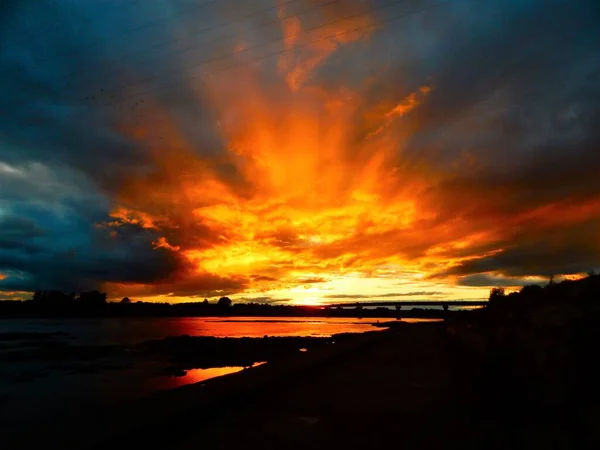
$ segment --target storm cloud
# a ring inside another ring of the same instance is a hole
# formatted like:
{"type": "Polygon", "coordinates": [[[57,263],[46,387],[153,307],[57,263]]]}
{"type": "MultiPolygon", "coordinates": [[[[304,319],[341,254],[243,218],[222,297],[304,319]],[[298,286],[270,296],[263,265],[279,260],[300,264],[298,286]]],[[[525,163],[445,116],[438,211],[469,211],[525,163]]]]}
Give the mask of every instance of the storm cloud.
{"type": "Polygon", "coordinates": [[[154,0],[141,2],[62,0],[43,3],[23,0],[0,10],[0,291],[25,297],[34,289],[107,289],[110,296],[212,296],[238,293],[256,301],[277,302],[269,291],[314,284],[333,289],[336,275],[350,273],[368,274],[389,263],[423,273],[428,284],[406,292],[327,294],[323,298],[381,298],[443,294],[439,284],[461,287],[520,286],[531,277],[582,273],[600,267],[600,179],[596,170],[600,163],[600,4],[593,0],[468,0],[407,2],[347,0],[335,2],[296,1],[208,2],[154,0]]]}

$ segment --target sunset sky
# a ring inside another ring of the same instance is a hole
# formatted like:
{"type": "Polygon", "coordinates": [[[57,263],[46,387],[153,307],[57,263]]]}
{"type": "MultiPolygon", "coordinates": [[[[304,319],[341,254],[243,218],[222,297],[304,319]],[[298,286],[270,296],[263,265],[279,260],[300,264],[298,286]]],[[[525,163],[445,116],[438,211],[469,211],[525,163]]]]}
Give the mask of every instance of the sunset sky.
{"type": "Polygon", "coordinates": [[[229,295],[234,301],[308,304],[367,300],[482,299],[495,285],[511,288],[548,280],[549,275],[577,276],[600,267],[600,1],[594,0],[22,0],[0,9],[0,299],[29,298],[33,289],[104,290],[110,298],[178,302],[229,295]]]}

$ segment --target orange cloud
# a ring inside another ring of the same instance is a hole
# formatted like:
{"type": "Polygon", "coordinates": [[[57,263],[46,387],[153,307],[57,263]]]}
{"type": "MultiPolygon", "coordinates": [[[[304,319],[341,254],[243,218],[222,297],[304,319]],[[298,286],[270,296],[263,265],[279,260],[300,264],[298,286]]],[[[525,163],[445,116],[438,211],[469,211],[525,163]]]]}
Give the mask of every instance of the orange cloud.
{"type": "MultiPolygon", "coordinates": [[[[427,86],[422,86],[418,91],[410,94],[399,103],[394,106],[388,111],[384,113],[385,120],[383,124],[373,132],[369,133],[368,139],[381,133],[386,127],[391,125],[395,118],[399,118],[407,114],[416,108],[420,103],[420,98],[417,96],[423,97],[427,95],[431,92],[431,87],[427,86]]],[[[380,120],[379,116],[374,119],[380,120]]]]}
{"type": "Polygon", "coordinates": [[[153,248],[155,249],[162,248],[173,251],[178,251],[180,250],[180,246],[174,246],[168,243],[168,242],[165,237],[160,237],[160,238],[153,242],[153,248]]]}
{"type": "Polygon", "coordinates": [[[374,24],[374,19],[368,12],[365,2],[353,0],[342,2],[330,2],[319,6],[322,13],[319,17],[320,21],[312,24],[307,18],[304,24],[300,17],[287,14],[287,9],[284,2],[280,1],[278,11],[281,22],[285,52],[279,57],[278,65],[280,73],[284,74],[287,84],[292,91],[298,91],[310,77],[312,72],[316,69],[333,53],[342,45],[355,41],[367,36],[371,31],[369,27],[374,24]]]}
{"type": "MultiPolygon", "coordinates": [[[[146,124],[136,128],[121,126],[146,149],[154,169],[127,179],[117,197],[109,228],[127,224],[158,231],[161,237],[152,242],[154,249],[175,252],[181,267],[177,277],[156,284],[111,286],[116,293],[133,296],[206,296],[243,291],[246,298],[300,298],[304,303],[332,297],[331,290],[362,289],[367,280],[379,280],[383,287],[338,295],[389,298],[418,294],[477,299],[486,296],[485,280],[506,283],[528,275],[541,276],[541,270],[534,269],[545,253],[532,254],[527,273],[513,274],[508,256],[515,246],[536,242],[542,247],[556,235],[563,242],[573,242],[560,230],[585,223],[600,217],[600,198],[576,198],[565,201],[543,198],[532,201],[520,197],[527,189],[515,183],[496,182],[493,169],[478,163],[476,149],[463,149],[457,159],[444,159],[445,138],[432,138],[415,143],[418,130],[440,119],[427,116],[429,99],[437,93],[429,84],[407,90],[394,79],[374,93],[371,77],[356,85],[325,86],[310,77],[340,47],[362,40],[367,34],[350,31],[374,23],[373,18],[363,14],[313,32],[304,19],[289,16],[283,5],[279,8],[285,53],[276,62],[280,79],[265,83],[262,68],[251,65],[204,80],[197,98],[210,110],[212,141],[198,140],[163,109],[158,101],[145,103],[146,124]],[[488,273],[493,275],[467,280],[460,286],[460,280],[473,273],[488,273]],[[406,292],[397,292],[398,283],[410,283],[406,292]]],[[[324,7],[323,22],[331,21],[341,11],[324,7]]],[[[360,8],[360,2],[344,2],[345,8],[360,8]]],[[[462,119],[459,111],[452,119],[462,119]]]]}
{"type": "Polygon", "coordinates": [[[110,212],[110,217],[116,220],[107,223],[106,225],[110,227],[117,227],[123,224],[137,225],[143,228],[150,229],[156,228],[156,225],[150,215],[142,211],[131,211],[121,207],[120,207],[110,212]]]}

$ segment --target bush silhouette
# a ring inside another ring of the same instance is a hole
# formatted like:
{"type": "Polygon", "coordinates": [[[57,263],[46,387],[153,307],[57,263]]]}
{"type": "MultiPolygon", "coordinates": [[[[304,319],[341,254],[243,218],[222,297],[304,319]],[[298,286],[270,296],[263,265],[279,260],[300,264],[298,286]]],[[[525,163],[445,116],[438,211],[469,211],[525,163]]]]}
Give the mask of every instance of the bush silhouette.
{"type": "Polygon", "coordinates": [[[501,287],[496,287],[498,288],[494,288],[490,291],[489,300],[490,302],[494,302],[498,300],[502,299],[506,297],[505,289],[501,287]]]}
{"type": "Polygon", "coordinates": [[[220,307],[224,308],[228,308],[232,306],[232,300],[228,297],[221,297],[218,301],[217,305],[220,307]]]}

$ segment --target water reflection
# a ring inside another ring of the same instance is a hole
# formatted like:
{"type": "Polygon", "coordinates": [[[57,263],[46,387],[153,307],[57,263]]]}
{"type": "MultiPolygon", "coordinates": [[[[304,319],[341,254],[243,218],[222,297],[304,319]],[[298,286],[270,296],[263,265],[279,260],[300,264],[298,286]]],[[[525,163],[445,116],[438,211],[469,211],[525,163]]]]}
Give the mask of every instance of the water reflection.
{"type": "Polygon", "coordinates": [[[173,377],[168,377],[168,380],[161,380],[164,382],[163,387],[165,389],[170,389],[190,384],[198,383],[204,381],[214,378],[234,373],[239,372],[245,369],[255,367],[266,364],[266,360],[252,364],[250,367],[236,366],[232,366],[201,369],[195,369],[187,370],[185,376],[173,377]]]}
{"type": "MultiPolygon", "coordinates": [[[[146,396],[154,392],[172,389],[191,384],[238,372],[248,368],[239,366],[188,370],[184,376],[162,376],[143,368],[136,368],[117,370],[105,370],[82,373],[69,373],[43,368],[41,376],[26,382],[15,383],[0,377],[0,397],[5,398],[0,408],[0,435],[4,429],[18,429],[26,424],[43,422],[47,417],[62,416],[74,411],[83,410],[87,408],[104,407],[123,401],[132,400],[146,396]]],[[[263,361],[254,363],[251,367],[256,367],[267,363],[263,361]]]]}
{"type": "MultiPolygon", "coordinates": [[[[303,336],[326,337],[339,333],[358,333],[379,330],[371,325],[377,322],[377,318],[356,319],[352,318],[311,318],[305,317],[283,318],[261,317],[238,317],[232,318],[216,317],[190,318],[121,318],[59,319],[22,319],[0,320],[0,328],[5,332],[30,332],[53,333],[58,332],[67,333],[70,343],[80,345],[107,345],[134,344],[153,339],[161,339],[168,336],[188,335],[193,336],[238,337],[289,336],[303,336]]],[[[379,321],[388,321],[393,319],[386,318],[379,321]]]]}
{"type": "Polygon", "coordinates": [[[402,322],[411,323],[428,323],[443,322],[444,320],[445,319],[437,318],[405,318],[401,319],[402,322]]]}

